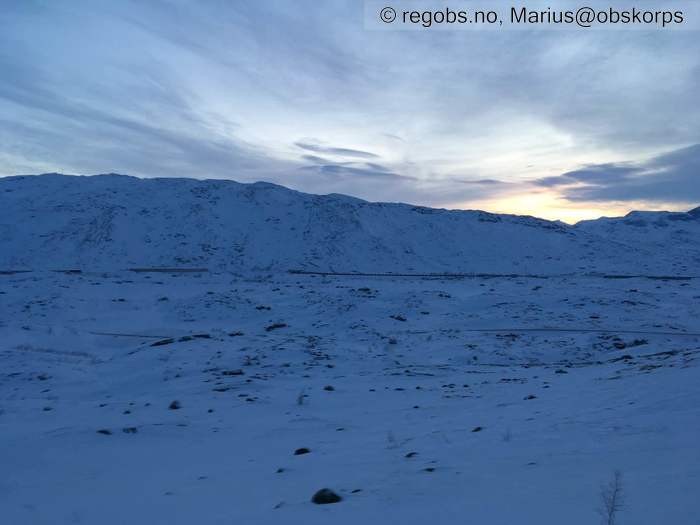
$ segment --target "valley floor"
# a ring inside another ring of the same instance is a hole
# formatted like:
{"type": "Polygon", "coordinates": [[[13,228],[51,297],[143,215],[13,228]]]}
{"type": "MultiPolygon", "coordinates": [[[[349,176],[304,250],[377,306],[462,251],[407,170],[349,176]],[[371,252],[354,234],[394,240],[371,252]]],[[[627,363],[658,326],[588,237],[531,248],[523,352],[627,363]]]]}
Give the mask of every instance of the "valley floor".
{"type": "Polygon", "coordinates": [[[228,274],[72,273],[41,272],[0,276],[0,522],[16,525],[77,523],[260,524],[454,523],[572,525],[599,523],[600,489],[620,470],[625,498],[618,524],[697,524],[700,508],[697,493],[700,486],[700,280],[601,279],[589,277],[458,279],[280,275],[245,279],[228,274]],[[312,494],[327,486],[344,499],[328,506],[310,503],[312,494]]]}

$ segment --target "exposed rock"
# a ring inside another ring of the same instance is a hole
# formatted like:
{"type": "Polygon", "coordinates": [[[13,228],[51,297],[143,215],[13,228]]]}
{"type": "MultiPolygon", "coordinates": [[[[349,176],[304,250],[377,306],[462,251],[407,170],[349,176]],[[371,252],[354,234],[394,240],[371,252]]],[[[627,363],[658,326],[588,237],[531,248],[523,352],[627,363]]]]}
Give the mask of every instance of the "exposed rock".
{"type": "Polygon", "coordinates": [[[330,504],[339,502],[343,499],[332,490],[327,488],[323,488],[316,492],[312,497],[311,501],[316,504],[330,504]]]}
{"type": "Polygon", "coordinates": [[[222,375],[227,376],[235,376],[244,375],[244,371],[241,369],[235,369],[233,370],[226,370],[221,372],[222,375]]]}
{"type": "Polygon", "coordinates": [[[166,345],[174,343],[174,339],[170,338],[166,338],[168,339],[163,339],[155,342],[150,345],[150,346],[154,347],[166,345]]]}

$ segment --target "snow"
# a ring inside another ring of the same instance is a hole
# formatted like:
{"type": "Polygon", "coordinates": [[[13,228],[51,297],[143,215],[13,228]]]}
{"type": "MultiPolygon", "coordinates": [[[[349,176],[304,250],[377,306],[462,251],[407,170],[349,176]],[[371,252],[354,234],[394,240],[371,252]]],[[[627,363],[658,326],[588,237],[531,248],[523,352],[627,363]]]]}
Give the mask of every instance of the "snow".
{"type": "Polygon", "coordinates": [[[626,225],[619,236],[593,226],[571,226],[529,217],[490,214],[478,211],[448,211],[401,204],[372,203],[337,195],[320,196],[305,194],[267,183],[241,184],[232,181],[180,179],[142,179],[117,175],[74,177],[54,174],[38,176],[0,178],[0,270],[75,269],[110,271],[138,267],[203,267],[245,274],[286,271],[292,269],[365,272],[467,273],[471,272],[543,274],[602,272],[622,273],[685,274],[700,262],[699,219],[685,213],[693,221],[677,221],[653,233],[626,225]],[[628,241],[624,235],[631,230],[637,236],[628,241]],[[684,247],[675,248],[680,238],[684,247]]]}
{"type": "Polygon", "coordinates": [[[600,488],[622,471],[625,503],[619,524],[696,524],[700,505],[695,497],[700,481],[699,283],[697,279],[610,278],[598,273],[695,273],[694,222],[662,214],[565,226],[536,219],[368,203],[339,196],[315,197],[267,184],[244,185],[226,181],[142,180],[119,176],[77,178],[55,175],[0,180],[0,269],[32,271],[0,274],[0,515],[4,524],[98,523],[310,523],[489,523],[587,524],[599,522],[600,488]],[[377,272],[501,272],[547,274],[540,276],[463,277],[327,276],[286,273],[291,268],[377,272]],[[338,504],[316,505],[309,500],[316,491],[327,486],[344,498],[338,504]],[[203,267],[199,272],[132,272],[127,268],[156,266],[203,267]],[[678,227],[690,233],[685,246],[675,246],[678,227]],[[309,454],[293,455],[300,446],[310,448],[309,454]],[[82,274],[51,271],[80,268],[82,274]]]}

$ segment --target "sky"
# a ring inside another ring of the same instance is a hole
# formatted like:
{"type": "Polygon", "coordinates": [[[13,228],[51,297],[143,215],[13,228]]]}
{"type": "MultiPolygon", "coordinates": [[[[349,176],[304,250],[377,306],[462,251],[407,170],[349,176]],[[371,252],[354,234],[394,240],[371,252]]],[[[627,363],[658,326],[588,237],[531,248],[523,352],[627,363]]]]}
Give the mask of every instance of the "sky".
{"type": "MultiPolygon", "coordinates": [[[[641,209],[687,210],[700,204],[700,31],[583,31],[380,31],[367,28],[363,0],[60,1],[0,0],[0,176],[57,172],[78,174],[119,173],[145,177],[191,177],[273,182],[311,193],[343,193],[374,201],[399,201],[430,206],[525,214],[569,222],[641,209]]],[[[469,6],[472,0],[452,0],[450,6],[469,6]]]]}

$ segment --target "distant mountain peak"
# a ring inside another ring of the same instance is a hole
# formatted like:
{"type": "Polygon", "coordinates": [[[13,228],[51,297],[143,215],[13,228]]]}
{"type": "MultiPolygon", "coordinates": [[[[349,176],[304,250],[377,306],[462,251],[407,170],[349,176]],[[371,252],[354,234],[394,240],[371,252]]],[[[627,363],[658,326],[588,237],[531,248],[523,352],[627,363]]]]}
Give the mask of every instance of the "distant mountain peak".
{"type": "Polygon", "coordinates": [[[700,207],[696,207],[696,208],[689,210],[687,213],[692,216],[696,218],[700,218],[700,207]]]}

